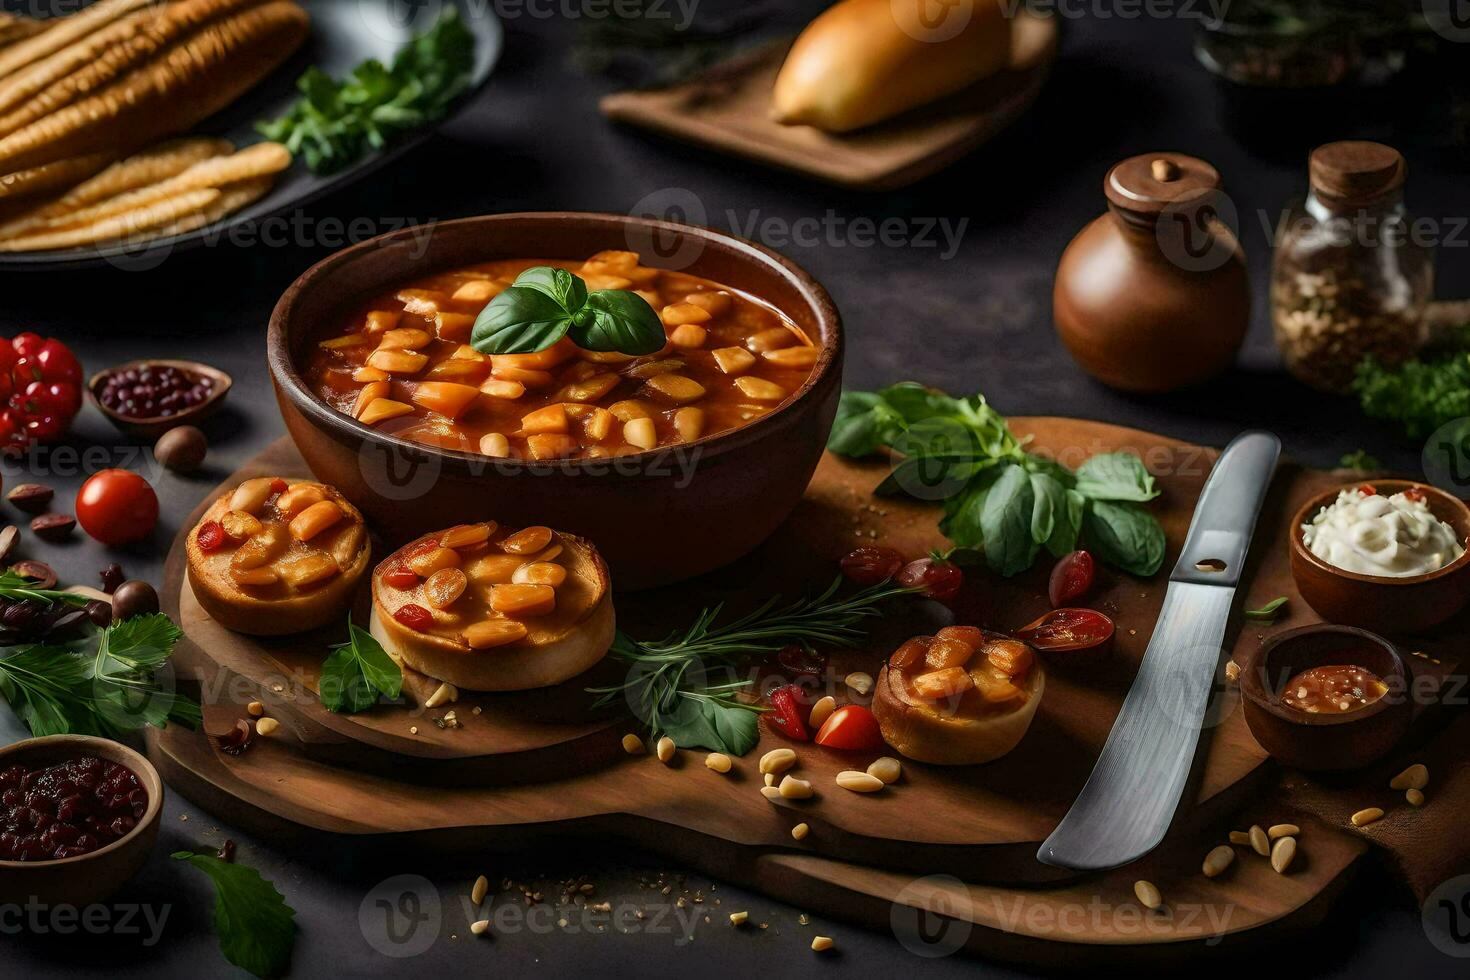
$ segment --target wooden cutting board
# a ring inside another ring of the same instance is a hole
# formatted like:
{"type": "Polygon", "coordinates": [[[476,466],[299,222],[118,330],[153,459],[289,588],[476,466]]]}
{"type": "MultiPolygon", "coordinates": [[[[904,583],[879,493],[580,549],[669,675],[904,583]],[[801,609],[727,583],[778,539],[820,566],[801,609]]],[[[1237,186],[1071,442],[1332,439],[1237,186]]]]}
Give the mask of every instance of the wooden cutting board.
{"type": "Polygon", "coordinates": [[[1058,51],[1058,18],[1022,12],[1014,19],[1011,67],[945,99],[852,133],[828,134],[808,126],[784,126],[769,119],[772,88],[791,41],[782,41],[718,64],[688,81],[667,88],[619,92],[602,98],[599,108],[607,117],[673,138],[844,186],[865,190],[879,190],[905,186],[946,167],[997,134],[1028,108],[1038,95],[1058,51]]]}
{"type": "MultiPolygon", "coordinates": [[[[177,542],[165,572],[165,604],[187,633],[175,659],[204,686],[206,730],[226,732],[257,697],[282,727],[237,758],[218,753],[203,735],[172,728],[150,736],[153,757],[171,784],[226,820],[277,834],[308,832],[395,840],[432,849],[520,845],[558,835],[611,835],[826,911],[862,918],[921,874],[953,876],[903,893],[920,907],[925,894],[971,925],[975,948],[992,949],[1029,938],[1106,946],[1186,942],[1282,924],[1322,905],[1366,847],[1359,836],[1323,827],[1304,838],[1301,866],[1283,878],[1252,857],[1225,878],[1208,881],[1197,873],[1201,856],[1254,806],[1264,824],[1290,819],[1290,800],[1272,790],[1276,771],[1251,737],[1230,685],[1221,680],[1186,805],[1167,844],[1135,867],[1057,887],[1061,874],[1034,861],[1036,850],[1085,782],[1143,654],[1163,597],[1164,581],[1108,575],[1090,601],[1118,622],[1116,646],[1108,657],[1047,657],[1048,689],[1030,733],[1012,754],[987,766],[952,768],[906,764],[904,780],[874,797],[849,793],[834,786],[834,773],[872,761],[799,745],[800,773],[818,788],[817,799],[773,805],[759,794],[758,754],[787,741],[763,730],[762,743],[726,777],[705,769],[702,752],[680,752],[673,766],[622,754],[617,742],[632,725],[620,716],[587,713],[589,677],[531,695],[464,695],[456,704],[428,711],[407,703],[344,717],[323,710],[313,692],[317,667],[336,634],[263,641],[221,631],[197,608],[183,575],[182,546],[177,542]],[[1146,875],[1178,899],[1224,902],[1235,911],[1224,929],[1182,917],[1133,934],[1103,925],[1065,933],[1001,913],[1011,901],[1056,912],[1087,894],[1131,903],[1131,881],[1146,875]],[[813,829],[799,844],[789,834],[797,821],[813,829]],[[451,707],[461,727],[437,727],[451,707]]],[[[685,624],[698,608],[720,601],[736,612],[776,594],[795,595],[829,583],[836,558],[860,543],[879,542],[916,555],[941,544],[934,506],[871,497],[887,466],[828,458],[823,461],[800,508],[756,554],[689,584],[617,598],[620,628],[634,636],[661,636],[685,624]]],[[[1070,466],[1099,451],[1134,450],[1156,476],[1163,493],[1153,507],[1168,535],[1170,568],[1216,452],[1158,436],[1104,424],[1062,419],[1016,419],[1012,427],[1070,466]]],[[[1285,545],[1294,506],[1340,479],[1284,463],[1268,497],[1239,599],[1247,607],[1287,594],[1291,611],[1274,625],[1233,625],[1225,645],[1238,657],[1272,632],[1317,621],[1292,587],[1285,545]]],[[[955,621],[1011,630],[1047,609],[1044,566],[1007,581],[977,571],[954,610],[955,621]]],[[[877,625],[863,649],[833,655],[836,676],[876,667],[899,640],[950,621],[938,604],[912,601],[877,625]]],[[[294,449],[283,439],[230,478],[220,491],[251,475],[307,473],[294,449]]],[[[679,547],[675,531],[650,528],[650,547],[679,547]]],[[[1418,647],[1445,660],[1452,644],[1430,637],[1418,647]]]]}

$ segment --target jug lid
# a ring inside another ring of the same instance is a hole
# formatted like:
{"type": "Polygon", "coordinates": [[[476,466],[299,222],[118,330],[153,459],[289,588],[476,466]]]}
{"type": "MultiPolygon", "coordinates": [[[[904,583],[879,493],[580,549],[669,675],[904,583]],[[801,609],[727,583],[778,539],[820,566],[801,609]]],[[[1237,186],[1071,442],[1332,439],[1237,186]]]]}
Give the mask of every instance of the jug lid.
{"type": "Polygon", "coordinates": [[[1141,154],[1121,161],[1109,170],[1104,181],[1104,193],[1112,206],[1145,218],[1153,218],[1166,209],[1192,203],[1220,191],[1221,181],[1218,171],[1206,161],[1180,153],[1166,151],[1141,154]]]}

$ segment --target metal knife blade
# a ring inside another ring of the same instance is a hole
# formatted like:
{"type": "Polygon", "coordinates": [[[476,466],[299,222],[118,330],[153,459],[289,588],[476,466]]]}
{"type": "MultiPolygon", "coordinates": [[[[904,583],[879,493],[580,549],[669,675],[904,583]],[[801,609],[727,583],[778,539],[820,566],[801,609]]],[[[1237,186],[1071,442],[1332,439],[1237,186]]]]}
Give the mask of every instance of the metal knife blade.
{"type": "Polygon", "coordinates": [[[1280,452],[1279,438],[1267,432],[1253,431],[1239,435],[1224,449],[1201,493],[1179,561],[1174,567],[1161,612],[1138,672],[1091,775],[1068,813],[1039,849],[1038,860],[1049,865],[1081,871],[1103,870],[1127,864],[1149,852],[1161,841],[1171,823],[1190,772],[1237,585],[1257,519],[1280,452]]]}

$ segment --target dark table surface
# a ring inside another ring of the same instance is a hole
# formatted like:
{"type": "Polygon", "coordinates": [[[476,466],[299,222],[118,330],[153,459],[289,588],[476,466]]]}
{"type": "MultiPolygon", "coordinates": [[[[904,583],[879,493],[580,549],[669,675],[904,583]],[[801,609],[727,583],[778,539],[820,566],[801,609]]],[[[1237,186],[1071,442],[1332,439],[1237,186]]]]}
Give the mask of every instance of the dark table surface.
{"type": "MultiPolygon", "coordinates": [[[[83,539],[27,550],[56,564],[65,581],[94,582],[97,569],[117,556],[132,576],[158,580],[167,543],[205,491],[283,432],[264,369],[263,336],[269,310],[286,285],[307,266],[352,239],[412,222],[507,210],[574,209],[626,212],[695,199],[706,223],[767,242],[821,278],[841,308],[850,337],[846,382],[863,388],[912,377],[958,392],[983,391],[1006,414],[1064,414],[1127,424],[1215,446],[1249,425],[1274,429],[1295,458],[1324,467],[1360,447],[1401,469],[1418,471],[1419,449],[1388,426],[1364,421],[1351,402],[1307,392],[1281,372],[1261,300],[1237,368],[1207,391],[1140,399],[1104,389],[1080,372],[1057,343],[1050,322],[1051,279],[1057,258],[1072,234],[1103,209],[1100,180],[1112,161],[1152,149],[1176,149],[1205,157],[1221,169],[1237,210],[1255,284],[1267,277],[1269,224],[1287,199],[1304,191],[1304,157],[1296,149],[1264,155],[1247,151],[1221,128],[1219,93],[1189,53],[1193,25],[1183,20],[1091,16],[1067,21],[1061,60],[1038,106],[1015,127],[948,171],[911,188],[873,195],[838,190],[616,128],[600,119],[594,103],[607,84],[568,65],[566,19],[531,15],[532,6],[501,5],[510,31],[506,54],[487,92],[437,137],[367,183],[339,192],[246,241],[175,255],[156,268],[5,277],[0,314],[4,334],[29,329],[66,339],[92,369],[139,356],[188,356],[216,364],[238,379],[227,410],[208,425],[213,446],[206,472],[188,479],[157,469],[147,452],[119,437],[92,408],[79,419],[72,442],[3,466],[6,483],[36,478],[58,486],[65,501],[87,473],[106,465],[132,466],[150,476],[164,503],[163,518],[152,542],[116,556],[83,539]],[[851,222],[894,217],[908,230],[904,247],[872,245],[851,222]]],[[[298,913],[294,976],[532,971],[588,975],[795,975],[811,970],[892,976],[920,961],[890,934],[805,916],[801,909],[693,875],[681,886],[668,862],[611,844],[432,866],[413,853],[363,854],[346,845],[289,850],[249,837],[174,795],[168,801],[155,860],[116,902],[144,905],[163,925],[84,936],[16,929],[12,918],[0,919],[3,975],[193,976],[232,972],[216,951],[203,878],[165,858],[171,850],[238,841],[240,857],[274,881],[298,913]],[[669,918],[625,932],[579,918],[531,922],[485,941],[469,937],[462,896],[478,872],[558,893],[561,880],[584,875],[615,908],[644,909],[647,923],[686,889],[706,896],[691,935],[669,918]],[[388,958],[373,888],[395,874],[427,874],[426,903],[442,898],[437,941],[413,958],[388,958]],[[806,947],[814,933],[836,936],[841,953],[817,964],[806,947]],[[770,928],[732,931],[724,915],[738,908],[770,928]]],[[[1272,963],[1312,975],[1463,975],[1463,966],[1429,946],[1409,897],[1371,863],[1346,894],[1329,925],[1272,953],[1272,963]]],[[[1419,214],[1445,219],[1470,213],[1470,184],[1436,140],[1364,118],[1350,135],[1390,136],[1409,152],[1409,202],[1419,214]]],[[[1470,267],[1463,240],[1439,254],[1439,293],[1456,296],[1470,267]]],[[[932,975],[1008,974],[1014,969],[958,956],[925,963],[932,975]]],[[[1200,968],[1241,968],[1224,950],[1199,957],[1200,968]]]]}

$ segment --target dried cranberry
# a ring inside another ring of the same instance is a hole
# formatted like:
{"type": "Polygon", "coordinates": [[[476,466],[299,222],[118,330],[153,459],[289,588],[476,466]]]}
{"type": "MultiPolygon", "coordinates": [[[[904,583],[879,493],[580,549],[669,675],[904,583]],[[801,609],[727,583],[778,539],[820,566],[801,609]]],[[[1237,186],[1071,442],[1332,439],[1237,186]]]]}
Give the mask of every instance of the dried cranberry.
{"type": "Polygon", "coordinates": [[[428,628],[433,622],[432,614],[425,608],[413,603],[408,603],[396,610],[393,615],[395,620],[406,627],[418,631],[422,631],[428,628]]]}
{"type": "Polygon", "coordinates": [[[417,573],[405,567],[401,566],[385,573],[383,579],[385,583],[401,590],[411,589],[417,586],[420,580],[417,573]]]}
{"type": "Polygon", "coordinates": [[[810,648],[797,645],[788,645],[777,652],[777,663],[788,675],[801,676],[820,677],[825,674],[828,663],[827,657],[810,648]]]}
{"type": "Polygon", "coordinates": [[[906,587],[921,588],[926,597],[942,602],[947,602],[956,596],[963,584],[964,576],[960,568],[947,560],[928,557],[909,562],[898,574],[897,581],[906,587]]]}
{"type": "Polygon", "coordinates": [[[196,541],[201,550],[207,553],[215,551],[223,546],[227,537],[223,527],[219,522],[211,520],[203,523],[196,534],[196,541]]]}
{"type": "Polygon", "coordinates": [[[15,765],[0,773],[0,785],[8,786],[0,801],[0,828],[0,860],[32,861],[58,859],[88,853],[115,841],[132,831],[146,809],[147,795],[136,775],[118,763],[93,757],[79,757],[38,769],[15,765]],[[141,809],[132,802],[133,797],[143,801],[141,809]]]}
{"type": "Polygon", "coordinates": [[[904,557],[894,549],[877,546],[866,546],[857,548],[841,559],[839,564],[842,574],[855,583],[862,586],[871,586],[891,578],[898,573],[904,564],[904,557]]]}

